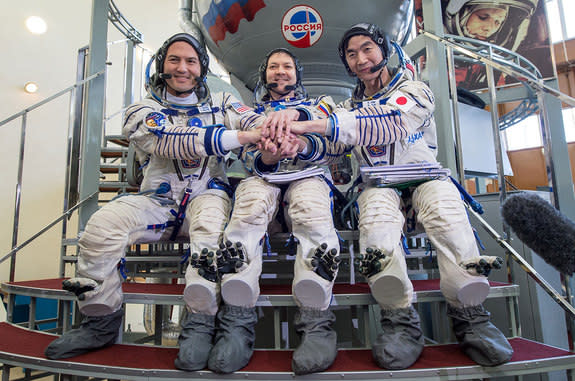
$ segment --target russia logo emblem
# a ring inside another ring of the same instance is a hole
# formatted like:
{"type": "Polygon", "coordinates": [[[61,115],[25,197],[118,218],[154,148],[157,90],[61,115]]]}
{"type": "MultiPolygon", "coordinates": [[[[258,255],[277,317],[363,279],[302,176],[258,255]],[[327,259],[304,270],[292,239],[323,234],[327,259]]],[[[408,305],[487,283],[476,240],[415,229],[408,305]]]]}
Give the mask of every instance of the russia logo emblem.
{"type": "Polygon", "coordinates": [[[284,38],[292,45],[298,48],[307,48],[315,44],[320,38],[323,32],[323,22],[320,14],[312,7],[305,5],[297,5],[288,10],[283,16],[281,28],[284,38]]]}

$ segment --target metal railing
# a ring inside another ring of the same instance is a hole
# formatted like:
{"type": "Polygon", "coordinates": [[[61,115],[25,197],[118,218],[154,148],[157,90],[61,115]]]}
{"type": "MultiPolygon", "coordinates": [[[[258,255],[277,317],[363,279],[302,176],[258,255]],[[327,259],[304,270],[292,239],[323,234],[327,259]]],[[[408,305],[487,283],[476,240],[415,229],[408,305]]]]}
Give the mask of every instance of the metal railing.
{"type": "MultiPolygon", "coordinates": [[[[493,71],[497,70],[516,79],[528,89],[528,94],[535,95],[536,99],[540,104],[538,108],[542,114],[541,125],[544,138],[551,140],[546,131],[547,125],[546,108],[542,101],[542,93],[549,94],[567,104],[575,107],[575,99],[545,84],[538,69],[527,60],[516,53],[494,45],[462,37],[452,35],[438,36],[427,31],[421,31],[424,36],[445,46],[448,60],[449,78],[451,93],[453,97],[453,108],[456,143],[457,168],[460,180],[464,178],[463,160],[457,111],[457,96],[453,62],[455,53],[459,55],[458,59],[466,59],[470,62],[475,63],[479,62],[485,65],[491,108],[492,122],[497,166],[500,188],[500,202],[503,203],[507,197],[499,131],[509,126],[510,120],[502,123],[498,115],[496,97],[496,86],[493,71]]],[[[562,273],[560,275],[565,296],[563,296],[552,287],[510,244],[510,229],[505,223],[503,227],[504,232],[503,237],[481,217],[479,213],[466,203],[468,210],[479,222],[484,230],[490,235],[521,268],[530,277],[565,311],[567,326],[571,339],[569,344],[572,350],[575,346],[573,335],[575,331],[575,311],[570,283],[570,277],[562,273]]],[[[508,275],[510,283],[514,283],[513,275],[508,257],[508,275]]],[[[553,163],[549,163],[547,171],[554,172],[553,163]]],[[[546,156],[550,154],[549,149],[550,143],[546,141],[546,156]]],[[[550,185],[554,193],[557,189],[550,185]]],[[[525,104],[532,103],[530,99],[525,104]]]]}
{"type": "MultiPolygon", "coordinates": [[[[84,103],[83,96],[84,85],[106,74],[106,68],[84,79],[85,73],[85,58],[88,47],[79,50],[77,83],[11,116],[0,122],[0,128],[10,122],[21,118],[19,157],[14,205],[14,217],[12,231],[11,251],[0,260],[0,264],[10,258],[9,280],[14,282],[15,272],[15,261],[18,251],[40,236],[61,221],[62,225],[62,253],[65,253],[66,231],[67,220],[72,213],[93,199],[97,191],[78,202],[78,180],[79,166],[77,158],[80,154],[79,150],[82,125],[84,103]],[[24,157],[28,116],[30,112],[67,94],[70,94],[67,144],[68,148],[64,202],[62,215],[34,234],[22,244],[18,244],[18,234],[20,226],[20,216],[23,172],[24,168],[24,157]]],[[[131,86],[132,80],[126,81],[127,77],[133,78],[135,68],[127,62],[133,58],[133,50],[142,40],[142,34],[131,25],[118,9],[113,0],[109,0],[107,8],[108,10],[107,21],[115,27],[125,36],[126,40],[107,42],[108,46],[121,42],[127,42],[126,55],[128,59],[124,59],[125,73],[125,87],[131,86]]],[[[104,121],[104,125],[112,118],[122,113],[123,109],[110,115],[104,121]]],[[[124,97],[132,98],[131,92],[124,97]]],[[[61,264],[60,274],[64,271],[61,264]]]]}
{"type": "MultiPolygon", "coordinates": [[[[15,256],[17,252],[21,247],[18,246],[18,237],[20,214],[22,184],[24,157],[26,137],[27,120],[28,114],[34,110],[59,98],[70,93],[70,113],[68,122],[70,126],[75,118],[75,110],[74,103],[77,89],[82,87],[85,84],[105,74],[105,71],[100,71],[49,97],[11,116],[0,122],[0,128],[10,122],[19,118],[22,120],[21,124],[18,167],[14,205],[14,213],[12,237],[11,245],[12,251],[0,261],[1,264],[8,256],[11,259],[10,264],[10,273],[9,277],[10,281],[14,281],[15,271],[15,256]]],[[[49,229],[42,229],[42,233],[49,229]]],[[[35,238],[41,234],[37,234],[33,237],[35,238]]]]}

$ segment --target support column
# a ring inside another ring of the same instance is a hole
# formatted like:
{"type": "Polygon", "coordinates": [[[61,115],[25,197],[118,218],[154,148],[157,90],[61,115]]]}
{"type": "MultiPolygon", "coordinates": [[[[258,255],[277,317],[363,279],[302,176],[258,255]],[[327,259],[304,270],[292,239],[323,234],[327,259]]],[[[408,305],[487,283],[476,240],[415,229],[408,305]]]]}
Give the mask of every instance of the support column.
{"type": "MultiPolygon", "coordinates": [[[[82,148],[80,160],[80,199],[84,199],[99,189],[99,172],[105,104],[105,74],[89,82],[87,86],[85,109],[84,132],[82,139],[82,148]]],[[[93,0],[90,41],[89,48],[88,77],[106,69],[108,16],[109,0],[93,0]]],[[[79,231],[83,230],[89,218],[98,209],[98,201],[95,197],[79,208],[79,231]]]]}
{"type": "MultiPolygon", "coordinates": [[[[427,48],[426,65],[426,71],[430,87],[435,96],[435,119],[437,127],[438,154],[437,159],[444,167],[449,168],[453,173],[457,173],[457,169],[455,155],[455,143],[453,133],[453,122],[451,110],[451,101],[449,89],[446,48],[439,43],[427,40],[426,44],[427,48]]],[[[443,37],[443,25],[440,0],[422,0],[422,6],[425,30],[443,37]]]]}

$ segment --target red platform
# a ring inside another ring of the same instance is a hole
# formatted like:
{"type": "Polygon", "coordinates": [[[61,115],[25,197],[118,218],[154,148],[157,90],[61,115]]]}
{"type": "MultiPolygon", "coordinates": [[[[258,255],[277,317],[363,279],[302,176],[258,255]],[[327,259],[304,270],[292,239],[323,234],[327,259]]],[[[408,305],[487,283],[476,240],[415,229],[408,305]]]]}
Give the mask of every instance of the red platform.
{"type": "MultiPolygon", "coordinates": [[[[184,284],[133,283],[122,283],[124,293],[147,294],[182,295],[184,287],[184,284]]],[[[29,281],[6,282],[5,285],[36,289],[42,289],[54,291],[62,291],[62,281],[68,278],[54,278],[52,279],[35,280],[29,281]]],[[[336,283],[333,288],[334,295],[343,294],[370,294],[369,287],[367,283],[346,284],[342,283],[336,283]]],[[[422,291],[440,291],[440,279],[431,279],[429,280],[412,280],[413,287],[415,292],[422,291]]],[[[263,284],[260,286],[262,295],[287,295],[291,294],[291,285],[269,285],[263,284]]],[[[510,284],[490,281],[491,288],[508,286],[510,284]]]]}
{"type": "MultiPolygon", "coordinates": [[[[19,366],[26,363],[35,364],[41,369],[61,368],[63,373],[74,374],[74,369],[95,366],[109,372],[111,367],[118,368],[113,373],[120,375],[127,371],[136,369],[140,372],[149,371],[161,378],[159,371],[172,371],[186,374],[178,370],[172,365],[177,355],[177,348],[119,344],[63,360],[48,360],[44,355],[44,349],[56,336],[29,330],[6,323],[0,323],[0,361],[19,366]]],[[[446,375],[441,370],[458,371],[460,375],[463,368],[478,375],[485,371],[492,376],[501,372],[508,375],[516,368],[538,373],[525,364],[533,363],[543,367],[549,361],[547,371],[560,369],[575,368],[575,353],[520,338],[510,339],[514,352],[511,362],[497,367],[484,368],[477,365],[461,352],[456,344],[426,346],[421,356],[413,366],[405,370],[397,371],[384,371],[373,362],[370,350],[339,350],[335,363],[325,372],[350,375],[361,373],[366,378],[373,378],[368,375],[384,372],[396,378],[409,374],[413,377],[413,371],[422,371],[446,375]]],[[[238,373],[291,373],[291,361],[292,351],[284,350],[256,350],[249,364],[238,373]]]]}

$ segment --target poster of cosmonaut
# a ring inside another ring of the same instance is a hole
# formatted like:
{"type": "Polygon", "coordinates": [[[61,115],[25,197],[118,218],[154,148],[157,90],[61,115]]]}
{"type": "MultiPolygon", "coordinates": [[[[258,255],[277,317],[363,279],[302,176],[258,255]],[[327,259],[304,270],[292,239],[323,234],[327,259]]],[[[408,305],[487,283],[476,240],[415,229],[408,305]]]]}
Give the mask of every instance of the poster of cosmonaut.
{"type": "MultiPolygon", "coordinates": [[[[500,46],[508,50],[518,53],[536,66],[544,78],[553,77],[553,68],[552,51],[544,4],[544,0],[441,0],[444,33],[478,40],[500,46]]],[[[455,65],[455,74],[458,86],[470,90],[482,89],[487,87],[485,67],[481,64],[456,60],[455,65]]],[[[421,0],[414,1],[416,20],[419,30],[423,27],[424,21],[422,15],[421,0]]],[[[498,72],[494,72],[497,85],[503,85],[517,82],[514,78],[510,78],[498,72]]]]}

